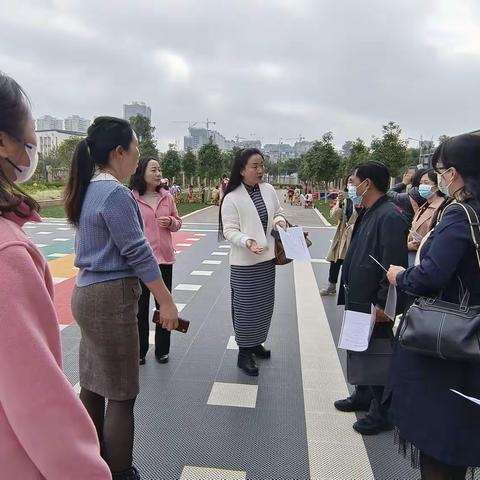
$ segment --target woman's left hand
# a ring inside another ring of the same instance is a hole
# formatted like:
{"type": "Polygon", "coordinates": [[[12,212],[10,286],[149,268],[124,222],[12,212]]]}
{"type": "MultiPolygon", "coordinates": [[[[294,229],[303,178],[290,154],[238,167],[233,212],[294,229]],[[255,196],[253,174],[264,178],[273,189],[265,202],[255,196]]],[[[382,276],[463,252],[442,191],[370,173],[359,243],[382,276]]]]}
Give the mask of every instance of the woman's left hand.
{"type": "Polygon", "coordinates": [[[170,217],[168,216],[162,216],[157,219],[160,227],[167,228],[171,226],[172,222],[170,217]]]}
{"type": "Polygon", "coordinates": [[[285,220],[279,220],[275,225],[276,229],[279,230],[281,228],[286,231],[287,229],[287,224],[285,220]]]}
{"type": "Polygon", "coordinates": [[[389,281],[390,284],[395,286],[397,285],[396,280],[398,274],[404,272],[405,268],[400,266],[390,265],[390,267],[387,273],[387,277],[389,281]]]}

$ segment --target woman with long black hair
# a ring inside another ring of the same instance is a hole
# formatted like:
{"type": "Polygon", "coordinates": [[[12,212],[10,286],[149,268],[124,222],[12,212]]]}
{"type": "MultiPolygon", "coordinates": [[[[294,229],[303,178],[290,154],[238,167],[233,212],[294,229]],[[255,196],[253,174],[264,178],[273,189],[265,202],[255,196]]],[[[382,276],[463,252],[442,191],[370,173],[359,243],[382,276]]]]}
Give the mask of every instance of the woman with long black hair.
{"type": "Polygon", "coordinates": [[[271,234],[272,228],[286,228],[286,224],[276,192],[270,184],[263,182],[264,170],[264,158],[260,149],[248,148],[238,153],[235,159],[229,181],[221,203],[219,217],[219,238],[230,242],[232,246],[230,256],[231,273],[232,313],[236,341],[239,347],[238,365],[247,375],[256,376],[259,371],[253,356],[270,359],[270,351],[265,349],[262,344],[266,341],[273,313],[275,290],[274,239],[271,234]]]}
{"type": "Polygon", "coordinates": [[[141,291],[138,278],[146,285],[162,307],[160,318],[164,328],[171,330],[178,326],[178,316],[176,306],[162,279],[158,263],[144,235],[142,218],[134,195],[120,182],[134,174],[138,164],[138,141],[130,124],[125,120],[109,117],[98,117],[89,128],[87,138],[79,143],[74,156],[66,191],[66,210],[69,221],[77,227],[76,240],[76,265],[79,271],[72,299],[72,312],[81,330],[79,367],[81,391],[80,396],[95,425],[104,456],[112,471],[114,480],[136,480],[141,478],[132,463],[134,432],[134,404],[139,391],[139,339],[137,321],[138,302],[141,291]],[[109,402],[105,411],[105,399],[109,402]]]}
{"type": "MultiPolygon", "coordinates": [[[[386,391],[387,398],[391,397],[391,410],[395,426],[404,452],[412,452],[415,465],[419,459],[422,480],[464,480],[468,467],[480,467],[480,451],[478,439],[480,428],[479,406],[453,392],[452,389],[472,397],[480,398],[480,379],[478,363],[472,361],[445,359],[425,355],[406,348],[397,343],[392,360],[391,378],[386,391]]],[[[480,264],[465,208],[470,207],[476,215],[480,216],[480,135],[464,134],[449,139],[438,147],[432,158],[433,165],[437,173],[439,190],[456,200],[445,207],[435,228],[425,237],[419,247],[419,265],[406,269],[392,265],[387,273],[391,284],[417,297],[438,297],[445,301],[458,305],[469,294],[469,305],[480,305],[480,264]]],[[[442,315],[439,311],[439,322],[442,315]]]]}

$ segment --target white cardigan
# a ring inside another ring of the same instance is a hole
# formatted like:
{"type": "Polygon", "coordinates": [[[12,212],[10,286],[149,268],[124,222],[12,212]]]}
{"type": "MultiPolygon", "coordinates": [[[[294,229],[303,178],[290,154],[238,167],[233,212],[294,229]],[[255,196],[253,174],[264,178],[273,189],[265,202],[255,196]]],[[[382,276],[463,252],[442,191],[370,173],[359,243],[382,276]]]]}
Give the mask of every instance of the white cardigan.
{"type": "Polygon", "coordinates": [[[268,213],[267,235],[266,236],[256,208],[243,183],[224,198],[221,209],[224,237],[232,246],[230,254],[230,265],[248,266],[274,259],[274,239],[271,235],[271,231],[279,221],[284,221],[284,217],[280,215],[283,212],[275,190],[269,183],[258,184],[268,213]],[[253,253],[247,248],[246,243],[250,239],[255,240],[259,246],[265,249],[263,253],[259,255],[253,253]]]}

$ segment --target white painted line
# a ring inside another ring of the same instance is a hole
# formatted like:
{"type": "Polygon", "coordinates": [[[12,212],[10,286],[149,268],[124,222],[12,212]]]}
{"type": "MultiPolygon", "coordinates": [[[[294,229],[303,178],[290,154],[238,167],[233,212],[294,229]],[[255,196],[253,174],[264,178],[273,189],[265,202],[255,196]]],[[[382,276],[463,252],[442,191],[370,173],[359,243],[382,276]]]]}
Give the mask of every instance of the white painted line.
{"type": "Polygon", "coordinates": [[[239,350],[239,348],[236,342],[235,337],[236,336],[230,336],[228,343],[226,348],[229,350],[239,350]]]}
{"type": "Polygon", "coordinates": [[[231,383],[214,382],[207,404],[211,405],[230,406],[248,408],[255,408],[256,404],[258,389],[258,385],[254,385],[231,383]]]}
{"type": "Polygon", "coordinates": [[[309,478],[322,479],[339,478],[339,472],[348,472],[348,478],[360,478],[364,480],[375,480],[362,437],[351,428],[356,419],[355,413],[338,412],[333,405],[334,400],[347,397],[349,393],[328,322],[311,263],[294,261],[294,277],[298,323],[301,365],[310,472],[309,478]]]}
{"type": "Polygon", "coordinates": [[[179,243],[175,244],[176,248],[177,246],[180,247],[189,247],[193,244],[187,243],[179,243]]]}
{"type": "Polygon", "coordinates": [[[149,344],[151,345],[155,345],[155,330],[150,330],[149,335],[149,344]]]}
{"type": "Polygon", "coordinates": [[[61,325],[60,323],[59,327],[60,331],[61,331],[68,327],[69,326],[71,325],[61,325]]]}
{"type": "Polygon", "coordinates": [[[36,244],[34,245],[38,248],[42,248],[47,246],[47,244],[36,244]]]}
{"type": "Polygon", "coordinates": [[[320,217],[321,221],[323,222],[325,226],[331,227],[332,226],[331,224],[323,215],[319,210],[315,208],[314,210],[316,214],[320,217]]]}
{"type": "Polygon", "coordinates": [[[213,271],[205,271],[195,270],[190,273],[191,276],[211,276],[213,273],[213,271]]]}
{"type": "Polygon", "coordinates": [[[56,218],[42,217],[42,221],[41,224],[44,225],[63,225],[67,226],[70,225],[67,220],[66,218],[56,218]]]}
{"type": "Polygon", "coordinates": [[[69,279],[65,277],[53,277],[53,280],[54,284],[62,283],[64,281],[69,279]]]}
{"type": "Polygon", "coordinates": [[[182,311],[186,306],[186,304],[178,303],[176,303],[176,308],[177,306],[178,313],[182,312],[182,311]]]}
{"type": "Polygon", "coordinates": [[[201,239],[199,238],[187,238],[186,241],[190,241],[197,242],[201,239]]]}
{"type": "Polygon", "coordinates": [[[46,232],[42,231],[44,232],[36,232],[36,234],[41,235],[49,235],[54,233],[52,232],[46,232]]]}
{"type": "Polygon", "coordinates": [[[201,287],[201,285],[189,284],[180,284],[175,287],[175,290],[184,291],[198,291],[201,287]]]}
{"type": "Polygon", "coordinates": [[[200,237],[204,237],[208,235],[201,233],[200,233],[196,233],[193,235],[200,237]]]}
{"type": "Polygon", "coordinates": [[[207,480],[205,479],[214,480],[246,480],[247,476],[245,471],[235,470],[230,470],[207,467],[194,466],[186,465],[183,469],[179,480],[207,480]]]}
{"type": "Polygon", "coordinates": [[[231,249],[231,246],[229,245],[220,245],[219,248],[222,249],[231,249]]]}
{"type": "Polygon", "coordinates": [[[212,252],[211,255],[214,256],[227,256],[230,254],[227,252],[212,252]]]}
{"type": "Polygon", "coordinates": [[[73,387],[73,388],[75,392],[75,393],[80,394],[81,388],[80,383],[76,383],[73,387]]]}
{"type": "Polygon", "coordinates": [[[183,222],[183,225],[202,225],[217,226],[218,224],[219,223],[211,222],[183,222]]]}
{"type": "Polygon", "coordinates": [[[201,264],[210,265],[219,265],[223,262],[220,260],[205,260],[201,262],[203,263],[201,264]]]}
{"type": "Polygon", "coordinates": [[[316,263],[329,264],[330,262],[324,259],[311,259],[311,260],[312,263],[316,263]]]}
{"type": "Polygon", "coordinates": [[[61,258],[65,257],[71,254],[61,253],[56,253],[48,255],[48,257],[61,258]]]}
{"type": "Polygon", "coordinates": [[[58,228],[57,229],[57,230],[62,231],[68,231],[73,230],[69,227],[60,227],[58,228]]]}
{"type": "Polygon", "coordinates": [[[26,225],[22,228],[25,229],[35,229],[38,227],[36,226],[30,225],[26,225]]]}
{"type": "Polygon", "coordinates": [[[65,242],[63,241],[68,241],[71,239],[65,238],[56,238],[51,241],[58,241],[65,242]]]}

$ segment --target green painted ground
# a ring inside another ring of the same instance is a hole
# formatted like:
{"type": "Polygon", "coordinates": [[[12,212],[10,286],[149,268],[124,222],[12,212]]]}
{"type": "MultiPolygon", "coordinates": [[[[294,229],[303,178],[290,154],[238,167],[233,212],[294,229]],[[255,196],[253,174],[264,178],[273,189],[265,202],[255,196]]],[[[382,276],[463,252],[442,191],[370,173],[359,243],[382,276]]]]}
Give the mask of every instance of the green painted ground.
{"type": "MultiPolygon", "coordinates": [[[[42,217],[47,218],[65,218],[65,212],[63,207],[50,207],[46,208],[42,208],[40,213],[42,217]]],[[[199,203],[194,203],[190,204],[182,204],[176,205],[180,216],[185,215],[206,207],[207,205],[199,203]]]]}

